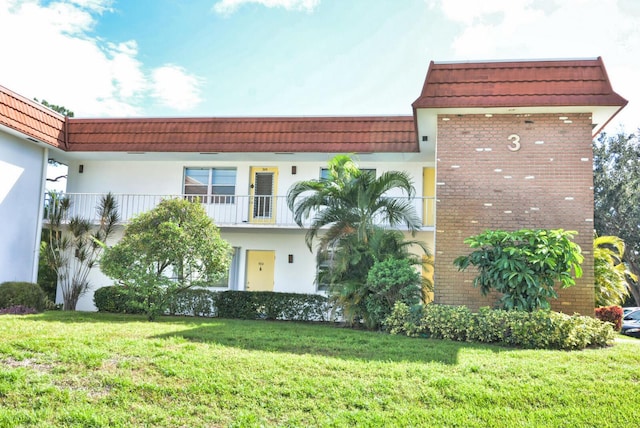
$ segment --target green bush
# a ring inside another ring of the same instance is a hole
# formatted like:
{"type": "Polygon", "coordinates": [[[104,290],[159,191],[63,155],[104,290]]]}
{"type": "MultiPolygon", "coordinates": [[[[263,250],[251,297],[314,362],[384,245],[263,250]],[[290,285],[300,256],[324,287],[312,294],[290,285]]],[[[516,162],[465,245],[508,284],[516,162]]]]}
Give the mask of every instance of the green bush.
{"type": "Polygon", "coordinates": [[[268,292],[223,291],[219,293],[216,299],[216,303],[218,311],[218,316],[223,318],[289,320],[300,321],[326,321],[329,310],[328,300],[325,296],[305,294],[268,292]]]}
{"type": "Polygon", "coordinates": [[[139,314],[144,312],[142,309],[136,308],[129,302],[129,295],[126,291],[123,286],[105,286],[96,290],[93,297],[95,305],[100,312],[139,314]]]}
{"type": "Polygon", "coordinates": [[[411,336],[422,334],[433,338],[486,343],[499,343],[519,347],[541,349],[557,349],[568,350],[583,349],[590,346],[601,347],[609,345],[616,336],[612,325],[590,317],[577,315],[570,316],[565,314],[544,310],[534,312],[494,310],[482,307],[478,313],[472,313],[467,307],[428,304],[420,311],[414,309],[410,310],[407,305],[397,304],[385,323],[391,334],[404,334],[411,336]],[[415,315],[421,312],[422,316],[419,320],[415,315]]]}
{"type": "Polygon", "coordinates": [[[473,283],[485,295],[494,290],[501,294],[500,303],[504,309],[531,311],[550,308],[549,299],[554,299],[558,297],[555,287],[568,288],[576,283],[572,273],[578,278],[582,276],[582,269],[580,265],[584,260],[579,246],[570,240],[578,233],[573,231],[555,230],[538,230],[523,229],[512,232],[497,230],[488,230],[481,234],[469,237],[464,242],[475,249],[470,255],[457,257],[453,263],[461,272],[472,266],[477,268],[478,274],[473,283]]]}
{"type": "Polygon", "coordinates": [[[38,284],[26,282],[7,282],[0,284],[0,309],[7,308],[14,306],[23,306],[35,309],[36,311],[40,312],[46,309],[49,302],[45,293],[38,284]]]}
{"type": "Polygon", "coordinates": [[[409,306],[403,302],[396,302],[392,310],[391,314],[387,317],[383,323],[385,330],[392,334],[401,334],[413,337],[426,333],[422,323],[422,319],[424,312],[424,305],[417,305],[409,306]]]}
{"type": "Polygon", "coordinates": [[[431,337],[439,339],[447,339],[459,341],[466,341],[469,328],[472,324],[473,315],[467,307],[463,306],[458,306],[436,305],[435,304],[426,306],[423,316],[422,321],[431,337]]]}
{"type": "Polygon", "coordinates": [[[169,303],[169,315],[183,315],[201,317],[212,317],[216,316],[216,299],[218,292],[206,289],[187,289],[179,292],[173,296],[169,303]]]}
{"type": "Polygon", "coordinates": [[[368,273],[366,286],[369,292],[364,299],[369,317],[367,319],[368,327],[373,328],[381,326],[392,311],[395,302],[403,302],[410,306],[420,303],[422,296],[422,279],[420,273],[415,270],[409,259],[402,259],[390,258],[380,262],[375,262],[368,273]]]}

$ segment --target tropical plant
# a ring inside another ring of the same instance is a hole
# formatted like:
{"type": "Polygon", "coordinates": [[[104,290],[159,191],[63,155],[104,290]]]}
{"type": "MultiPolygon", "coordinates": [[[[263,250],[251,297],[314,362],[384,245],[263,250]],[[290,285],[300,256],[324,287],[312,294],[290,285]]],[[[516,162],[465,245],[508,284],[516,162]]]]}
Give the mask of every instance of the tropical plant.
{"type": "Polygon", "coordinates": [[[393,227],[404,225],[413,233],[421,229],[421,223],[410,200],[415,192],[409,173],[398,171],[387,171],[376,178],[374,174],[360,170],[355,162],[347,155],[337,155],[328,163],[328,177],[297,182],[288,190],[287,199],[289,208],[293,212],[296,223],[302,227],[305,220],[312,216],[311,224],[304,239],[311,250],[314,240],[319,235],[320,229],[329,226],[322,238],[321,243],[326,246],[346,235],[355,233],[360,241],[366,243],[378,224],[384,224],[393,227]],[[399,190],[406,194],[406,198],[388,197],[388,192],[399,190]]]}
{"type": "Polygon", "coordinates": [[[48,196],[47,215],[48,242],[42,248],[45,252],[47,262],[50,268],[55,271],[63,300],[63,310],[75,310],[79,298],[90,289],[89,275],[91,271],[97,264],[103,250],[104,244],[113,233],[116,225],[120,219],[116,200],[111,193],[102,196],[96,208],[97,219],[97,225],[93,225],[91,220],[76,216],[68,218],[71,203],[70,199],[55,192],[49,192],[48,196]]]}
{"type": "Polygon", "coordinates": [[[594,266],[595,288],[595,304],[599,307],[621,305],[629,295],[629,287],[628,280],[637,281],[638,277],[629,270],[623,259],[625,252],[625,244],[623,240],[615,236],[601,236],[594,239],[594,266]]]}
{"type": "MultiPolygon", "coordinates": [[[[594,158],[594,224],[597,234],[601,236],[609,235],[618,237],[625,242],[625,252],[622,258],[630,271],[636,275],[640,275],[640,207],[640,146],[639,132],[631,135],[621,131],[613,135],[602,134],[593,144],[594,158]]],[[[640,281],[629,279],[629,290],[638,307],[640,305],[640,281]]]]}
{"type": "Polygon", "coordinates": [[[214,284],[227,274],[231,257],[231,246],[221,238],[218,229],[200,204],[180,199],[168,199],[160,202],[157,207],[132,219],[125,229],[123,239],[111,248],[107,249],[101,261],[101,270],[108,276],[124,287],[130,297],[129,302],[134,309],[138,308],[144,311],[150,321],[166,310],[172,297],[183,290],[198,286],[206,287],[214,284]]]}
{"type": "MultiPolygon", "coordinates": [[[[328,177],[295,183],[288,192],[287,199],[289,207],[293,212],[295,221],[302,227],[305,221],[311,217],[311,223],[305,237],[308,248],[312,250],[314,240],[318,237],[318,266],[327,267],[318,270],[318,284],[329,284],[329,292],[332,302],[341,309],[348,322],[363,320],[371,327],[380,326],[381,317],[375,317],[366,305],[367,297],[374,292],[367,287],[367,278],[370,270],[376,262],[381,262],[389,258],[406,259],[413,265],[422,265],[422,258],[408,252],[411,245],[422,249],[425,255],[429,254],[424,244],[415,240],[405,241],[403,234],[396,230],[382,228],[381,224],[391,228],[405,225],[412,235],[422,227],[411,201],[415,191],[410,176],[404,172],[392,171],[384,172],[378,177],[368,171],[362,171],[349,155],[338,155],[328,163],[328,177]],[[399,191],[408,197],[388,197],[392,191],[399,191]]],[[[431,287],[427,281],[424,286],[431,287]]]]}
{"type": "MultiPolygon", "coordinates": [[[[414,269],[430,263],[430,251],[422,241],[416,240],[406,240],[401,231],[378,228],[373,229],[367,243],[360,241],[355,233],[345,236],[332,247],[327,250],[320,248],[317,257],[319,265],[327,265],[327,269],[318,271],[318,282],[329,285],[329,296],[332,302],[340,308],[346,321],[351,324],[362,319],[369,328],[379,327],[383,319],[382,316],[376,316],[375,312],[386,313],[386,309],[374,310],[374,304],[371,296],[379,292],[374,285],[368,282],[370,271],[376,264],[390,259],[395,260],[404,260],[414,269]],[[413,254],[412,250],[417,250],[420,254],[413,254]]],[[[421,294],[433,290],[433,285],[430,280],[416,272],[420,279],[419,285],[421,294]]],[[[395,286],[387,293],[389,309],[393,307],[397,295],[395,286]]]]}
{"type": "Polygon", "coordinates": [[[465,239],[465,243],[476,250],[469,255],[456,258],[453,263],[460,270],[465,270],[471,265],[475,266],[479,272],[473,283],[475,287],[479,287],[484,296],[494,289],[502,294],[500,302],[504,309],[530,311],[550,308],[549,299],[556,298],[555,283],[559,281],[561,289],[575,285],[574,275],[581,278],[582,272],[581,264],[583,260],[580,247],[571,240],[577,232],[561,230],[537,230],[523,229],[514,232],[499,230],[488,230],[483,233],[465,239]]]}

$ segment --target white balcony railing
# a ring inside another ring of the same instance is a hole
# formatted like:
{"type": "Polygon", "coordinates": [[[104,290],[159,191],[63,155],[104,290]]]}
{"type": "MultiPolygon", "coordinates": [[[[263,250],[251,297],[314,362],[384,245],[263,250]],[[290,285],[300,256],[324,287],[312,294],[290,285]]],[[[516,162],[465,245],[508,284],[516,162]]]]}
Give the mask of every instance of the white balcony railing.
{"type": "MultiPolygon", "coordinates": [[[[218,227],[263,226],[293,228],[298,227],[293,218],[293,214],[288,208],[285,196],[261,196],[236,195],[228,196],[201,197],[202,206],[218,227]]],[[[120,222],[126,224],[136,215],[150,210],[157,206],[163,199],[178,198],[195,198],[191,195],[159,195],[137,194],[112,194],[117,202],[120,216],[120,222]]],[[[67,193],[60,196],[70,198],[70,208],[67,215],[67,219],[77,216],[88,219],[97,224],[98,219],[97,207],[104,194],[67,193]]],[[[424,227],[428,228],[434,226],[435,216],[435,198],[415,197],[410,199],[424,227]]],[[[49,204],[48,197],[45,197],[45,207],[49,204]]]]}

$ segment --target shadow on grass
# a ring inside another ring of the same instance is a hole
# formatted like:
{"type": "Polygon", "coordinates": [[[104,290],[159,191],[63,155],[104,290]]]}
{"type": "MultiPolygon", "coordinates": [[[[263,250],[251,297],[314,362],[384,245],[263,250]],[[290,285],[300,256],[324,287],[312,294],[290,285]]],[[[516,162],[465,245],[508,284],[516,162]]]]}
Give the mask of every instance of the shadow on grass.
{"type": "Polygon", "coordinates": [[[496,353],[510,350],[505,348],[477,344],[389,335],[385,333],[351,329],[331,324],[321,324],[271,321],[248,321],[217,319],[209,325],[202,325],[188,330],[155,336],[159,338],[178,337],[194,342],[237,348],[245,350],[306,355],[354,360],[390,362],[437,362],[449,365],[457,364],[460,351],[473,349],[496,353]]]}
{"type": "MultiPolygon", "coordinates": [[[[166,316],[158,318],[159,331],[163,325],[171,324],[181,330],[149,336],[150,339],[182,338],[188,341],[254,351],[308,355],[354,360],[389,362],[436,362],[453,366],[458,363],[460,350],[500,353],[510,351],[510,348],[489,345],[422,338],[412,338],[376,332],[346,328],[339,324],[327,323],[310,323],[279,321],[242,320],[214,318],[170,317],[166,316]]],[[[148,323],[145,316],[139,315],[54,311],[32,316],[24,317],[36,321],[43,321],[73,323],[148,323]]]]}

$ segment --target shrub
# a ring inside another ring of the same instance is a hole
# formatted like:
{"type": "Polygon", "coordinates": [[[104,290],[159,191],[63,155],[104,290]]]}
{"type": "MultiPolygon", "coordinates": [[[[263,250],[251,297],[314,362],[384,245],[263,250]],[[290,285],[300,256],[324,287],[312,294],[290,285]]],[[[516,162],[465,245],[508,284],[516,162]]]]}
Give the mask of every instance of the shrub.
{"type": "Polygon", "coordinates": [[[473,264],[478,270],[478,274],[473,283],[475,287],[479,287],[484,296],[494,289],[501,294],[500,302],[504,309],[532,311],[550,308],[549,299],[558,297],[554,287],[559,284],[562,289],[576,284],[571,272],[580,278],[583,270],[580,265],[583,261],[580,247],[571,240],[577,232],[561,230],[538,230],[522,229],[514,232],[488,230],[481,234],[467,238],[464,242],[475,249],[471,254],[454,259],[454,264],[461,272],[473,264]]]}
{"type": "Polygon", "coordinates": [[[611,324],[589,317],[577,315],[570,316],[565,314],[544,310],[534,312],[494,310],[482,307],[478,313],[473,313],[463,306],[452,306],[429,304],[422,309],[422,317],[418,321],[415,315],[418,311],[412,312],[407,305],[398,304],[384,323],[392,334],[405,334],[411,336],[426,334],[433,338],[488,343],[500,343],[512,346],[541,349],[557,349],[568,350],[583,349],[589,346],[603,347],[611,343],[616,335],[611,324]]]}
{"type": "Polygon", "coordinates": [[[218,293],[214,291],[206,289],[185,289],[173,296],[169,303],[169,315],[183,315],[201,317],[215,317],[217,312],[216,305],[216,298],[218,293]]]}
{"type": "Polygon", "coordinates": [[[623,309],[619,306],[609,306],[605,307],[595,308],[595,317],[600,320],[604,322],[608,322],[612,324],[615,330],[619,332],[621,330],[623,317],[623,309]]]}
{"type": "Polygon", "coordinates": [[[466,341],[469,327],[472,323],[472,313],[466,306],[458,306],[438,305],[434,304],[432,305],[427,305],[423,315],[422,322],[431,337],[439,339],[447,339],[459,341],[466,341]]]}
{"type": "Polygon", "coordinates": [[[0,284],[0,308],[9,308],[9,307],[22,305],[34,309],[39,312],[43,311],[48,306],[48,300],[46,295],[38,284],[26,282],[7,282],[0,284]]]}
{"type": "Polygon", "coordinates": [[[400,259],[391,258],[375,263],[368,273],[366,286],[369,292],[364,299],[368,315],[366,320],[370,328],[381,326],[386,317],[392,312],[393,307],[396,302],[403,302],[410,306],[420,303],[422,295],[422,277],[413,267],[409,259],[400,259]]]}
{"type": "Polygon", "coordinates": [[[412,337],[419,336],[420,334],[424,334],[424,328],[421,322],[424,312],[424,306],[419,304],[417,305],[409,306],[403,302],[396,302],[391,312],[384,321],[383,324],[385,330],[392,334],[403,334],[412,337]]]}
{"type": "Polygon", "coordinates": [[[324,321],[328,319],[329,306],[327,297],[317,295],[290,293],[231,291],[224,291],[217,294],[216,303],[219,317],[226,318],[253,319],[273,319],[303,321],[324,321]]]}
{"type": "Polygon", "coordinates": [[[16,306],[7,307],[9,308],[0,309],[0,315],[6,314],[21,315],[35,314],[38,312],[34,309],[23,305],[14,305],[16,306]]]}
{"type": "Polygon", "coordinates": [[[94,303],[100,313],[101,312],[138,314],[143,313],[143,309],[137,308],[131,304],[129,295],[123,286],[105,286],[96,290],[94,294],[94,303]]]}

